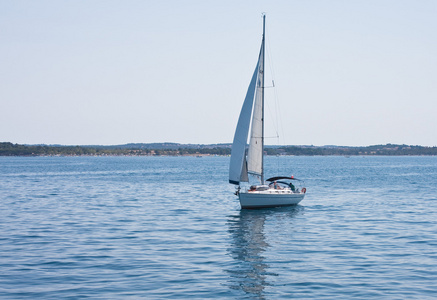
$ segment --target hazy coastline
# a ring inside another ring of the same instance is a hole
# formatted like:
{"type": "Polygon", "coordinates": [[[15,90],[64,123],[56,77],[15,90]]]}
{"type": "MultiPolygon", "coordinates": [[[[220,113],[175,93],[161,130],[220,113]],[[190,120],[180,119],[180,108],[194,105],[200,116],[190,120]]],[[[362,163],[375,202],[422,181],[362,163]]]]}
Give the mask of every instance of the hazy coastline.
{"type": "MultiPolygon", "coordinates": [[[[200,156],[227,156],[231,154],[231,144],[210,144],[208,145],[200,144],[158,143],[140,143],[108,146],[96,145],[89,146],[43,145],[33,145],[15,144],[8,142],[0,142],[0,156],[200,156]]],[[[283,145],[280,146],[266,145],[265,150],[266,155],[310,156],[369,156],[377,155],[388,156],[437,155],[437,147],[432,147],[413,145],[403,145],[387,144],[385,145],[377,145],[357,147],[347,146],[339,146],[331,145],[327,146],[283,145]]]]}

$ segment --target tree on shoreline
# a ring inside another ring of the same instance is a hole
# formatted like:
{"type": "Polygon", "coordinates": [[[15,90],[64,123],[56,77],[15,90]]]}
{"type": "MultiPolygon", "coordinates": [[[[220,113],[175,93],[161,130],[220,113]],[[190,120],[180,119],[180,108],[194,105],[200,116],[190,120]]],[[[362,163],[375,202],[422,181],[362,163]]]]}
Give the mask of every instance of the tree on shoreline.
{"type": "MultiPolygon", "coordinates": [[[[15,144],[8,142],[0,142],[0,156],[108,156],[106,155],[118,156],[122,155],[129,156],[158,156],[162,155],[171,156],[218,155],[225,156],[231,154],[231,148],[228,144],[218,145],[190,145],[187,147],[180,147],[164,148],[169,143],[159,144],[155,143],[151,148],[145,147],[144,144],[135,144],[130,147],[125,145],[117,146],[59,146],[37,145],[27,145],[15,144]]],[[[401,145],[386,144],[388,145],[376,145],[364,147],[353,147],[331,146],[320,147],[312,146],[282,146],[278,147],[268,146],[264,149],[267,155],[285,155],[308,156],[322,156],[335,155],[339,156],[376,155],[392,156],[397,155],[405,156],[410,155],[437,155],[437,147],[432,147],[401,145]]]]}

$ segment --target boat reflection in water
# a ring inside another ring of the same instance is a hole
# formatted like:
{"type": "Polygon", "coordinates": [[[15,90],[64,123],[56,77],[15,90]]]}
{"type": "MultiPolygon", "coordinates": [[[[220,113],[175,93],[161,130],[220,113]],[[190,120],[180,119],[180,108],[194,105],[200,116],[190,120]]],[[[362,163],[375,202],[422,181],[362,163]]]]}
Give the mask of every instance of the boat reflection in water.
{"type": "Polygon", "coordinates": [[[228,218],[228,225],[232,243],[227,251],[235,261],[231,268],[226,271],[230,274],[230,281],[229,288],[242,291],[251,298],[260,299],[264,299],[264,291],[266,287],[270,285],[269,278],[279,276],[279,274],[269,271],[271,259],[274,259],[274,253],[268,253],[271,247],[266,238],[266,232],[265,227],[269,225],[275,227],[275,220],[279,218],[292,218],[297,214],[303,210],[302,206],[295,207],[254,210],[241,210],[239,213],[228,218]]]}

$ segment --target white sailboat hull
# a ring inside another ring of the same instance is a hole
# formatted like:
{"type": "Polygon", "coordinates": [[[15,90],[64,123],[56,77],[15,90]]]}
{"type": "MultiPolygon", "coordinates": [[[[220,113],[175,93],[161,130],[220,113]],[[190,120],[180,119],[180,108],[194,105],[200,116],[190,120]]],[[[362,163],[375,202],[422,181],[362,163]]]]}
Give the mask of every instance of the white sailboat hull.
{"type": "Polygon", "coordinates": [[[305,194],[304,192],[296,193],[288,191],[280,191],[271,189],[266,191],[246,192],[240,192],[239,195],[240,204],[242,208],[263,208],[285,206],[289,206],[298,204],[304,198],[305,194]]]}

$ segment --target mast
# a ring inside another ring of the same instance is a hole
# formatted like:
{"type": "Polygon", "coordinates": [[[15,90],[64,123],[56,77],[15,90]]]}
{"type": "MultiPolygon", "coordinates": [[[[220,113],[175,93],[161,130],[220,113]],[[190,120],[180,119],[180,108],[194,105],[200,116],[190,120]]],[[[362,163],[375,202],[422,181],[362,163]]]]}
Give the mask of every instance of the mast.
{"type": "Polygon", "coordinates": [[[265,14],[263,14],[263,28],[262,47],[263,51],[262,52],[262,67],[261,65],[263,75],[262,78],[261,86],[262,92],[262,120],[261,118],[262,126],[262,132],[261,141],[262,145],[261,166],[261,184],[264,184],[264,74],[265,68],[264,70],[265,62],[265,14]]]}

